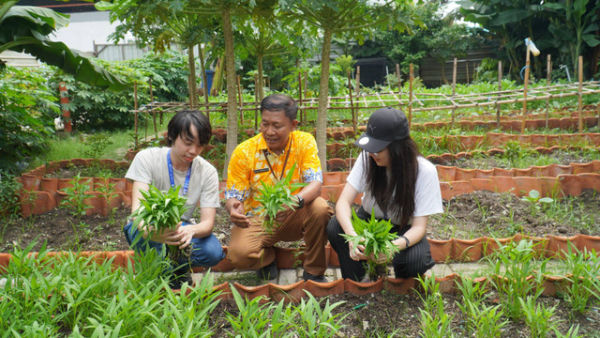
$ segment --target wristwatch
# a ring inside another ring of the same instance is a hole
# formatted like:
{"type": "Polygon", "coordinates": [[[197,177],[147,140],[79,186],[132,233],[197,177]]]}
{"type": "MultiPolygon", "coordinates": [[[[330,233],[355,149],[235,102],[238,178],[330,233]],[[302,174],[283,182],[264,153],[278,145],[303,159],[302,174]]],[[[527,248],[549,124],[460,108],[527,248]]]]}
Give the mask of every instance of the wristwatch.
{"type": "Polygon", "coordinates": [[[298,204],[297,209],[299,209],[303,208],[304,204],[304,200],[300,195],[296,195],[296,196],[298,200],[298,204]]]}

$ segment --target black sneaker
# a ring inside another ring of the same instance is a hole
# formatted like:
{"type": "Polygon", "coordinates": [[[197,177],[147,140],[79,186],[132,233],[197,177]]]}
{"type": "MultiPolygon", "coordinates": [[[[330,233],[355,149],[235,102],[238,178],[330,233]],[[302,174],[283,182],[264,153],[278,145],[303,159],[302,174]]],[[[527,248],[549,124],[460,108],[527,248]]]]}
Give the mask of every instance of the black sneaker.
{"type": "Polygon", "coordinates": [[[278,271],[276,261],[274,260],[273,262],[268,265],[263,267],[256,271],[257,277],[262,280],[272,280],[278,278],[278,271]]]}
{"type": "Polygon", "coordinates": [[[306,281],[311,280],[316,282],[323,283],[327,282],[327,279],[323,276],[325,275],[314,275],[304,271],[303,273],[303,277],[304,281],[306,281]]]}

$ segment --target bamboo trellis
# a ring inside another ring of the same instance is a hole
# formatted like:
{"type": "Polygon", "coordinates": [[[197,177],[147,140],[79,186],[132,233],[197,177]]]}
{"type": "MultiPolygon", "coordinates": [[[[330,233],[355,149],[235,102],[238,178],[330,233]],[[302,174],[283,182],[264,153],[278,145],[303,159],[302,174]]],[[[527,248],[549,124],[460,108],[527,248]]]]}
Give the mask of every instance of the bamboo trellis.
{"type": "MultiPolygon", "coordinates": [[[[401,92],[383,92],[371,94],[362,93],[351,99],[349,95],[341,96],[333,96],[328,98],[328,110],[352,110],[359,111],[363,109],[372,110],[385,107],[398,107],[412,114],[419,112],[444,111],[453,111],[466,108],[485,107],[490,107],[494,110],[502,104],[513,104],[527,102],[548,100],[576,96],[580,98],[585,95],[600,94],[600,81],[590,81],[586,82],[558,84],[535,87],[528,87],[526,95],[523,88],[508,90],[502,90],[480,93],[457,94],[431,93],[416,93],[412,90],[401,92]]],[[[137,109],[132,110],[133,113],[149,113],[154,115],[157,110],[162,113],[173,112],[184,109],[189,109],[189,104],[184,102],[152,102],[137,109]]],[[[226,113],[227,107],[227,102],[212,102],[210,103],[198,103],[197,108],[206,113],[226,113]]],[[[299,102],[299,109],[305,113],[309,110],[317,110],[318,104],[318,98],[304,96],[299,102]]],[[[253,111],[258,115],[260,106],[259,102],[246,101],[241,103],[239,109],[241,114],[247,111],[253,111]]],[[[581,118],[581,104],[579,104],[579,117],[581,118]]]]}

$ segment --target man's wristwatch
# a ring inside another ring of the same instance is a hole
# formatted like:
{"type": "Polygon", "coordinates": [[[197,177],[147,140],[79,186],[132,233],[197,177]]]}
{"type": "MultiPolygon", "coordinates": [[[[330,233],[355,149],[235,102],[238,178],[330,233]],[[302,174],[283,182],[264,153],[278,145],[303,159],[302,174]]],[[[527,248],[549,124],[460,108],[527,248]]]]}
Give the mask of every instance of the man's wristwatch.
{"type": "Polygon", "coordinates": [[[296,195],[296,196],[298,200],[298,204],[297,209],[300,209],[304,207],[304,200],[300,195],[296,195]]]}

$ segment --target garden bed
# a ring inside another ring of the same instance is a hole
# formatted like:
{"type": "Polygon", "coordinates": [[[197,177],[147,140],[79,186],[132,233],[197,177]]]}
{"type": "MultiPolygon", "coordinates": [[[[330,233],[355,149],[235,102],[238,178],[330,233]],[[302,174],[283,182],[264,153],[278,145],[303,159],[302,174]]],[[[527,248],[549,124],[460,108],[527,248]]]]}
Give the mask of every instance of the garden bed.
{"type": "MultiPolygon", "coordinates": [[[[486,236],[501,238],[520,233],[536,237],[551,235],[567,237],[582,234],[600,236],[600,199],[598,191],[584,190],[580,196],[574,196],[557,200],[551,207],[521,199],[511,194],[481,191],[457,196],[444,202],[446,213],[431,217],[428,227],[428,235],[429,239],[446,240],[451,238],[470,239],[486,236]],[[548,218],[542,208],[555,217],[548,218]]],[[[129,249],[121,230],[129,215],[129,209],[122,207],[106,216],[97,215],[89,216],[73,216],[69,211],[59,208],[43,214],[26,218],[17,217],[4,223],[1,252],[11,251],[15,242],[24,247],[37,238],[40,243],[34,247],[34,251],[39,250],[42,241],[47,240],[47,247],[53,250],[125,250],[129,249]]],[[[223,245],[228,245],[230,230],[232,225],[224,208],[219,208],[215,226],[213,231],[223,245]]]]}

